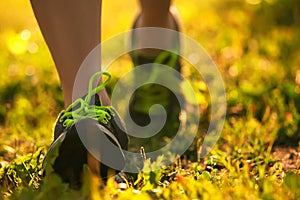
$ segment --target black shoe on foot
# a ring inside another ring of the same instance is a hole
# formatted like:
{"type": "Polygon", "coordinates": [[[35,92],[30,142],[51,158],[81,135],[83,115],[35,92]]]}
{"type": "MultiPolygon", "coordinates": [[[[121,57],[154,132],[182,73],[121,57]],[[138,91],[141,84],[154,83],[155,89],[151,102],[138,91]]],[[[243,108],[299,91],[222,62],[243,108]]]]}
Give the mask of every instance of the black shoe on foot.
{"type": "MultiPolygon", "coordinates": [[[[54,141],[51,145],[45,157],[43,164],[46,176],[48,175],[47,169],[51,169],[60,176],[63,182],[69,183],[71,188],[75,189],[79,189],[82,184],[83,165],[87,164],[93,172],[100,176],[102,180],[106,181],[108,169],[114,167],[118,173],[125,166],[125,157],[122,150],[127,150],[128,146],[128,139],[125,128],[116,111],[111,106],[102,106],[100,98],[96,93],[103,88],[109,80],[109,79],[95,89],[90,89],[88,94],[82,99],[78,99],[73,103],[64,111],[60,114],[55,125],[54,134],[54,141]]],[[[91,77],[89,87],[91,87],[95,76],[106,75],[110,78],[109,74],[105,72],[97,72],[91,77]]]]}

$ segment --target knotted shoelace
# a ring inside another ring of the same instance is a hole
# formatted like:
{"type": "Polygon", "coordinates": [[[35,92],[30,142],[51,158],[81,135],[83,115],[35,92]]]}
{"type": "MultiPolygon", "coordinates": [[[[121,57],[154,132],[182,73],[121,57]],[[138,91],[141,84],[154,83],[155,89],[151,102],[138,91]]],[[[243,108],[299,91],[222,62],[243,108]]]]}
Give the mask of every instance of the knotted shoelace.
{"type": "Polygon", "coordinates": [[[100,71],[92,75],[89,81],[88,92],[84,99],[80,98],[76,99],[72,104],[68,106],[68,108],[64,111],[59,120],[63,125],[66,128],[70,127],[73,124],[78,121],[86,118],[90,118],[98,121],[104,124],[107,124],[111,118],[113,114],[111,106],[102,106],[101,98],[100,101],[100,105],[90,105],[90,102],[93,96],[103,89],[104,89],[106,85],[107,85],[111,78],[111,76],[108,72],[104,72],[100,71]],[[106,81],[99,85],[95,88],[93,88],[93,82],[97,76],[103,76],[103,75],[108,77],[106,81]]]}

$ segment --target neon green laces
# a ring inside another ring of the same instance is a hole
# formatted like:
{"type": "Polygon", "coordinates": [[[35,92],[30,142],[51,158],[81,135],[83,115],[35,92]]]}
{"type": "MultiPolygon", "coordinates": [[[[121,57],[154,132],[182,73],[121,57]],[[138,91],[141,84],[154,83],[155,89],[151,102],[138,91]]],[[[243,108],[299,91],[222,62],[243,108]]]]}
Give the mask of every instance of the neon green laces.
{"type": "Polygon", "coordinates": [[[59,120],[62,122],[64,127],[67,128],[79,120],[85,119],[86,118],[90,118],[98,121],[104,124],[107,124],[113,114],[112,109],[110,106],[102,106],[101,99],[100,101],[100,105],[90,105],[91,98],[97,93],[101,90],[105,88],[111,77],[111,76],[108,72],[104,72],[100,71],[101,72],[97,72],[91,76],[90,81],[89,79],[88,93],[84,99],[80,98],[76,100],[64,111],[59,120]],[[93,90],[93,82],[95,78],[99,76],[103,76],[104,75],[108,77],[106,81],[95,88],[93,90]],[[75,108],[78,107],[77,109],[73,110],[73,108],[75,108]]]}

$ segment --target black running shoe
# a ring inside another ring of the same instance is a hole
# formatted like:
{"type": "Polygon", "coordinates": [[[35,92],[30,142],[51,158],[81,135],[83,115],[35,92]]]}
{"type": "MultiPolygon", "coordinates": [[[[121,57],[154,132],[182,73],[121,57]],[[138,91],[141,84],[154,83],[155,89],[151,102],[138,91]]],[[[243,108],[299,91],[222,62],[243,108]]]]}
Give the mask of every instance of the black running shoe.
{"type": "Polygon", "coordinates": [[[128,146],[128,138],[123,124],[116,111],[111,106],[102,106],[100,98],[96,93],[103,89],[111,77],[107,72],[96,72],[91,78],[89,84],[89,93],[82,99],[78,99],[73,103],[64,111],[60,114],[55,125],[54,134],[54,141],[51,145],[45,157],[43,165],[44,167],[46,176],[50,173],[55,172],[60,176],[63,182],[69,183],[71,188],[76,189],[80,189],[82,182],[83,165],[88,163],[89,157],[92,156],[97,165],[95,166],[101,169],[96,169],[104,182],[107,178],[107,174],[110,164],[117,166],[119,172],[125,164],[125,157],[122,150],[127,150],[128,146]],[[104,75],[108,76],[108,80],[94,89],[93,90],[92,84],[95,77],[100,75],[104,75]],[[98,161],[93,155],[105,162],[105,164],[98,161]]]}
{"type": "MultiPolygon", "coordinates": [[[[174,136],[176,133],[180,124],[179,117],[181,110],[179,102],[184,102],[184,98],[181,92],[179,84],[177,91],[171,91],[167,88],[161,85],[157,84],[148,84],[140,87],[135,91],[131,99],[129,108],[130,114],[132,118],[137,124],[141,126],[145,126],[150,123],[149,110],[150,107],[156,104],[163,106],[167,113],[167,120],[165,125],[160,132],[165,132],[162,134],[157,134],[158,140],[160,136],[161,138],[167,134],[170,133],[170,134],[166,136],[174,136]]],[[[144,71],[148,74],[151,81],[155,83],[156,77],[165,75],[161,71],[157,70],[161,65],[167,66],[175,70],[180,73],[172,75],[164,76],[166,77],[174,77],[178,80],[182,79],[177,75],[181,73],[180,50],[180,43],[179,26],[177,21],[173,18],[176,33],[173,44],[173,49],[169,51],[167,50],[163,51],[156,56],[155,57],[151,57],[143,55],[138,51],[132,51],[130,54],[134,67],[144,65],[144,71]]],[[[131,37],[131,45],[136,46],[137,41],[136,30],[135,32],[137,22],[139,17],[138,16],[133,26],[133,29],[131,37]]],[[[147,145],[148,142],[140,144],[148,146],[147,145]]],[[[172,80],[166,80],[170,83],[172,83],[172,80]]],[[[161,116],[157,116],[158,121],[161,116]]]]}

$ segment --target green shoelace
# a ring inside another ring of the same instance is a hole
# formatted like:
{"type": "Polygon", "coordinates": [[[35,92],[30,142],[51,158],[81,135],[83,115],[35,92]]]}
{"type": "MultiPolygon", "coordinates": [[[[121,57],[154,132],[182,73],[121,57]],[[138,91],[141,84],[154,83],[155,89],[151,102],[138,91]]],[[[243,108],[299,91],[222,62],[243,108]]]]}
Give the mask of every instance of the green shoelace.
{"type": "Polygon", "coordinates": [[[85,119],[86,118],[90,118],[98,121],[104,124],[107,124],[113,114],[111,106],[102,106],[101,98],[100,101],[100,105],[90,105],[91,98],[101,90],[105,88],[106,84],[107,85],[111,78],[111,76],[108,72],[104,72],[100,71],[92,75],[89,81],[88,92],[85,98],[84,99],[80,98],[76,100],[64,111],[59,120],[62,122],[64,127],[67,128],[79,120],[85,119]],[[93,88],[93,82],[95,78],[99,76],[103,76],[104,75],[108,77],[106,81],[95,88],[93,88]],[[76,110],[73,110],[73,108],[78,107],[76,110]]]}

